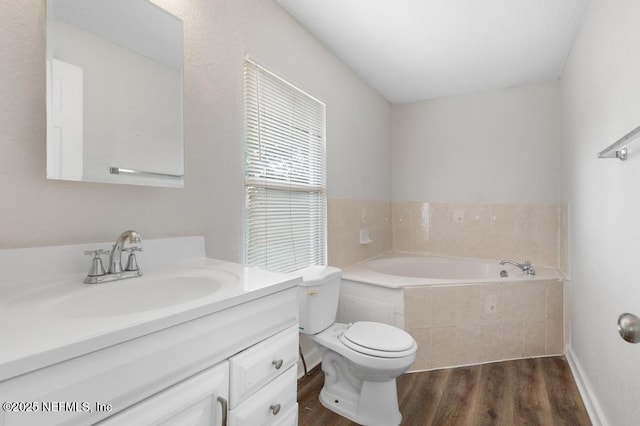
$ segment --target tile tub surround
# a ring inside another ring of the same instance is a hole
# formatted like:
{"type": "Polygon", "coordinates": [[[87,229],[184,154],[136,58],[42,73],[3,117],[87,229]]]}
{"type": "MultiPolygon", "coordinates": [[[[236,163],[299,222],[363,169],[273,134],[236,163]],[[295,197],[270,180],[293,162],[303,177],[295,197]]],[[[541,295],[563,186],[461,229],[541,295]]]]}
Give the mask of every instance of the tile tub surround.
{"type": "Polygon", "coordinates": [[[564,348],[563,281],[547,281],[515,282],[446,286],[430,286],[405,288],[405,328],[418,342],[417,358],[409,371],[418,371],[512,359],[563,354],[564,348]]]}
{"type": "Polygon", "coordinates": [[[392,247],[393,251],[437,254],[498,260],[505,259],[529,260],[535,265],[559,267],[566,272],[568,268],[567,243],[568,236],[567,215],[567,206],[560,204],[524,204],[454,203],[392,202],[392,247]]]}
{"type": "Polygon", "coordinates": [[[391,251],[391,203],[387,201],[378,201],[347,199],[327,199],[328,221],[327,241],[328,245],[328,261],[329,265],[343,268],[391,251]],[[372,242],[368,244],[360,244],[360,230],[365,228],[369,230],[369,236],[372,242]]]}

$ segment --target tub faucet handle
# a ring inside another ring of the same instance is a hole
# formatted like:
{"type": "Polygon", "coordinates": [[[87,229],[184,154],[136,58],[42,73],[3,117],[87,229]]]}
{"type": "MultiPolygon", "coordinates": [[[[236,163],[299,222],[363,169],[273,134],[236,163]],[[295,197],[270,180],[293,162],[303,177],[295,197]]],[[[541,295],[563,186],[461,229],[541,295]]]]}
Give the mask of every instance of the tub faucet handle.
{"type": "Polygon", "coordinates": [[[519,263],[515,261],[511,260],[502,260],[499,265],[510,264],[520,268],[524,273],[526,275],[530,276],[535,275],[535,271],[533,267],[533,266],[529,260],[527,260],[523,263],[519,263]]]}
{"type": "Polygon", "coordinates": [[[526,260],[523,265],[523,272],[528,275],[535,275],[535,271],[530,261],[528,260],[526,260]]]}

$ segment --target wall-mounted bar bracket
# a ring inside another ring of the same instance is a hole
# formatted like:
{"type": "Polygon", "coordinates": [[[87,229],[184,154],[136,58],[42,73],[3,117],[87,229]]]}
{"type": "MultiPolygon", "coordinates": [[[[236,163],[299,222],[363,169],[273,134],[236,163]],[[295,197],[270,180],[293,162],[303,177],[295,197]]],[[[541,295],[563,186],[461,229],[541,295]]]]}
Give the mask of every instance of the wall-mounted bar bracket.
{"type": "Polygon", "coordinates": [[[626,147],[630,142],[640,136],[640,125],[630,132],[603,150],[597,154],[597,158],[617,158],[623,161],[627,159],[628,151],[626,147]]]}

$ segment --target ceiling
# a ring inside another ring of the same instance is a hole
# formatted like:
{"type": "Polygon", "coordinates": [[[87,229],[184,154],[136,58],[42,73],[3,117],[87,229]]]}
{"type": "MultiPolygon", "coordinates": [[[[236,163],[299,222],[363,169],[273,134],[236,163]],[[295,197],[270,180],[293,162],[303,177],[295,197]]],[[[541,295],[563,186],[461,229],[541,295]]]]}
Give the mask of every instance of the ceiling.
{"type": "Polygon", "coordinates": [[[580,25],[582,14],[589,0],[275,0],[301,24],[370,85],[392,103],[403,103],[554,80],[560,77],[580,25]]]}

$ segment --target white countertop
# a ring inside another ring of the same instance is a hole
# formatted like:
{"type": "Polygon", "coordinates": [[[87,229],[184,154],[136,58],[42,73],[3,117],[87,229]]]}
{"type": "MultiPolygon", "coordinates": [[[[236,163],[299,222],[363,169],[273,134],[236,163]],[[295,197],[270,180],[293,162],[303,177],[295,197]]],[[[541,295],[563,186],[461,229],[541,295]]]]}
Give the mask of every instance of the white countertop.
{"type": "Polygon", "coordinates": [[[82,284],[86,273],[71,273],[47,277],[34,278],[32,274],[25,280],[14,280],[0,284],[0,381],[157,331],[296,286],[300,281],[300,277],[270,272],[233,263],[201,257],[176,261],[167,266],[158,266],[145,270],[141,262],[144,277],[93,285],[82,284]],[[221,282],[220,288],[210,294],[190,300],[180,301],[172,305],[138,312],[120,311],[117,303],[113,303],[115,315],[111,315],[109,306],[100,306],[100,312],[95,314],[80,306],[77,310],[67,301],[78,295],[85,297],[107,291],[112,295],[123,286],[151,283],[155,279],[178,275],[183,276],[212,277],[221,282]]]}

